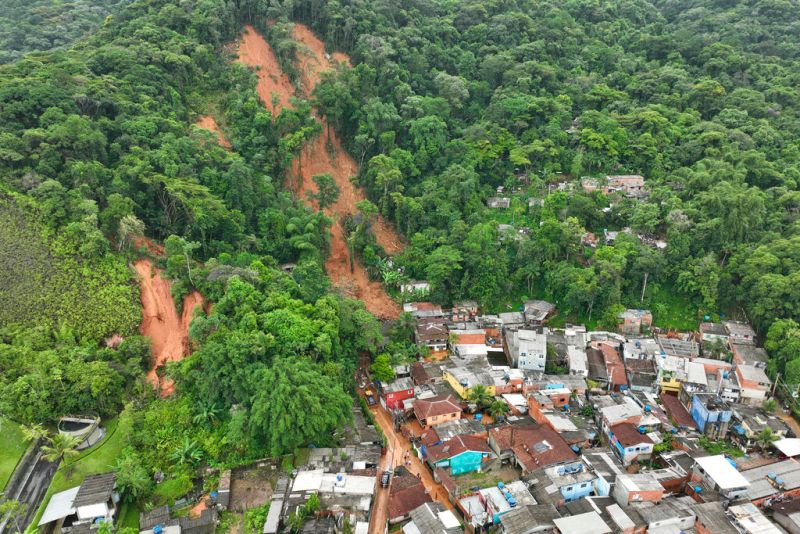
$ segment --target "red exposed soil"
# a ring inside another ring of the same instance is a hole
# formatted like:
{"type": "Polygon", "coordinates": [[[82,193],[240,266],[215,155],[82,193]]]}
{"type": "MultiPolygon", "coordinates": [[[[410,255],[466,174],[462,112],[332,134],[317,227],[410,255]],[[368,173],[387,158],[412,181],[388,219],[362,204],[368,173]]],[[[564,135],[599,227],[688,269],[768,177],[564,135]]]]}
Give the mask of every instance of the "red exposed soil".
{"type": "Polygon", "coordinates": [[[231,145],[222,132],[213,116],[207,115],[199,118],[195,125],[203,129],[209,130],[217,135],[219,145],[230,150],[231,145]]]}
{"type": "MultiPolygon", "coordinates": [[[[306,193],[317,191],[312,179],[314,175],[328,173],[332,175],[341,191],[336,203],[324,210],[334,221],[331,230],[331,253],[326,264],[326,269],[334,285],[347,295],[362,300],[369,311],[381,318],[388,319],[398,317],[400,306],[389,297],[378,282],[371,282],[363,266],[355,262],[351,269],[349,252],[339,220],[348,214],[356,213],[356,203],[365,198],[364,193],[352,184],[350,177],[358,173],[358,167],[355,161],[344,149],[335,133],[329,130],[325,121],[321,119],[323,133],[305,146],[292,166],[292,176],[289,180],[300,198],[306,199],[306,193]]],[[[240,61],[250,66],[259,67],[258,92],[267,107],[272,110],[272,92],[278,94],[281,105],[290,106],[289,97],[294,95],[294,89],[280,69],[275,57],[266,41],[251,26],[247,26],[240,43],[240,61]]],[[[305,26],[296,23],[293,36],[304,46],[299,55],[303,90],[307,97],[312,92],[321,72],[333,67],[332,61],[350,62],[344,54],[334,54],[330,60],[325,57],[324,44],[305,26]]],[[[402,250],[402,241],[380,217],[373,226],[373,231],[379,244],[391,255],[402,250]]]]}
{"type": "Polygon", "coordinates": [[[294,96],[294,87],[286,74],[281,70],[278,61],[271,48],[261,35],[250,25],[246,25],[245,30],[239,42],[238,61],[250,67],[257,68],[257,74],[258,78],[257,91],[265,105],[274,115],[279,114],[282,107],[290,107],[290,98],[294,96]],[[277,106],[273,105],[273,96],[277,102],[277,106]]]}
{"type": "Polygon", "coordinates": [[[160,380],[155,370],[167,362],[180,360],[189,353],[188,330],[196,306],[203,306],[203,297],[197,292],[192,292],[184,298],[182,316],[178,315],[170,290],[170,282],[161,276],[161,271],[153,266],[150,260],[140,259],[133,265],[140,278],[140,284],[142,307],[142,322],[139,333],[150,338],[152,347],[153,365],[147,376],[152,383],[158,387],[162,396],[168,396],[174,391],[174,385],[167,379],[160,380]]]}

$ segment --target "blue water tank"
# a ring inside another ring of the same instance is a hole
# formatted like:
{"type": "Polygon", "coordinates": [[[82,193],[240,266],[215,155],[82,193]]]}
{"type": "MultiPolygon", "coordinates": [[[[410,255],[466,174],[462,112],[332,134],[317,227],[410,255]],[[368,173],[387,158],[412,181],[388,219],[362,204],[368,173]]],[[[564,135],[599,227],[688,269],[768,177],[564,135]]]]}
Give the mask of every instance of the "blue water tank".
{"type": "Polygon", "coordinates": [[[218,493],[217,491],[213,491],[210,494],[210,496],[212,499],[216,499],[218,497],[218,493]]]}
{"type": "Polygon", "coordinates": [[[343,479],[343,475],[338,473],[336,477],[337,481],[342,481],[343,479]]]}
{"type": "Polygon", "coordinates": [[[647,413],[651,412],[651,406],[649,405],[645,405],[644,410],[647,413]]]}
{"type": "Polygon", "coordinates": [[[736,461],[729,457],[726,457],[727,461],[735,468],[737,468],[737,466],[736,461]]]}
{"type": "Polygon", "coordinates": [[[504,483],[502,482],[498,482],[497,486],[499,489],[503,489],[504,487],[504,483]]]}
{"type": "Polygon", "coordinates": [[[700,493],[702,492],[702,487],[700,486],[695,486],[694,491],[699,494],[700,493]]]}
{"type": "Polygon", "coordinates": [[[153,533],[156,534],[161,534],[163,530],[163,529],[162,525],[158,524],[153,527],[153,533]]]}
{"type": "Polygon", "coordinates": [[[640,434],[645,434],[646,432],[646,428],[643,426],[639,426],[638,430],[640,434]]]}
{"type": "Polygon", "coordinates": [[[482,415],[481,413],[477,413],[476,415],[475,413],[475,420],[480,421],[482,420],[482,415]]]}

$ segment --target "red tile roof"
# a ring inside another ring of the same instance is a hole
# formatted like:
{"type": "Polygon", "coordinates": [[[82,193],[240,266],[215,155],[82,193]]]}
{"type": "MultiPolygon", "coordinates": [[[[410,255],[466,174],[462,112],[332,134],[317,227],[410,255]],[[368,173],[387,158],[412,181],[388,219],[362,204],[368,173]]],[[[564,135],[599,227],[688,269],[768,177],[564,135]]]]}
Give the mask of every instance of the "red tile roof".
{"type": "Polygon", "coordinates": [[[486,336],[485,332],[483,333],[474,333],[458,334],[454,344],[475,345],[485,345],[486,341],[486,336]]]}
{"type": "Polygon", "coordinates": [[[517,427],[509,425],[509,426],[492,429],[490,433],[501,450],[512,449],[518,461],[530,470],[575,460],[577,455],[560,435],[548,426],[528,427],[517,427]]]}
{"type": "Polygon", "coordinates": [[[410,365],[410,373],[411,377],[415,384],[419,385],[428,382],[430,378],[422,363],[420,362],[416,362],[410,365]]]}
{"type": "Polygon", "coordinates": [[[392,480],[389,499],[389,519],[396,519],[406,517],[410,511],[427,502],[432,502],[432,500],[425,490],[424,484],[414,475],[410,473],[400,466],[392,480]]]}
{"type": "Polygon", "coordinates": [[[438,396],[425,399],[417,399],[414,403],[414,413],[418,420],[427,419],[432,416],[438,416],[462,411],[461,406],[451,394],[447,396],[438,396]]]}
{"type": "Polygon", "coordinates": [[[451,458],[467,451],[473,451],[485,453],[489,453],[490,449],[486,440],[478,437],[466,435],[461,435],[441,444],[431,446],[427,448],[427,459],[432,462],[437,462],[444,459],[451,458]]]}
{"type": "Polygon", "coordinates": [[[637,427],[629,423],[621,423],[611,427],[611,431],[623,447],[628,447],[641,444],[651,444],[654,442],[645,434],[643,434],[638,431],[637,427]]]}

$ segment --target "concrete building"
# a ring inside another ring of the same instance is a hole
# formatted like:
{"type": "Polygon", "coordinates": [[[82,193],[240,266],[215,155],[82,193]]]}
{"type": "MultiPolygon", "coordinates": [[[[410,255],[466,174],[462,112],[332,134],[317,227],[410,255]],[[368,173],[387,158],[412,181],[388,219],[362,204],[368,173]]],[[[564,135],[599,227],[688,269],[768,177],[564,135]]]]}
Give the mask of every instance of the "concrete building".
{"type": "Polygon", "coordinates": [[[732,412],[730,404],[725,401],[720,397],[714,394],[702,393],[696,393],[692,398],[690,414],[698,429],[712,440],[717,440],[724,439],[727,435],[729,426],[732,416],[732,412]]]}
{"type": "Polygon", "coordinates": [[[735,527],[740,530],[743,534],[783,534],[781,530],[773,523],[755,506],[751,503],[746,503],[729,507],[728,512],[735,527]]]}
{"type": "Polygon", "coordinates": [[[505,337],[506,342],[505,345],[508,362],[512,367],[526,370],[545,371],[547,349],[547,336],[545,332],[539,332],[532,330],[506,330],[505,337]]]}
{"type": "Polygon", "coordinates": [[[663,499],[665,491],[663,487],[652,473],[641,473],[637,474],[624,474],[617,477],[612,493],[612,496],[619,505],[624,507],[635,502],[640,502],[659,503],[663,499]]]}
{"type": "Polygon", "coordinates": [[[645,331],[647,331],[651,328],[653,319],[652,314],[649,310],[635,309],[627,309],[618,315],[618,329],[621,333],[626,334],[638,335],[645,331]]]}
{"type": "Polygon", "coordinates": [[[652,456],[654,444],[653,440],[635,426],[629,423],[621,423],[610,427],[609,435],[611,450],[620,460],[625,467],[637,462],[649,460],[652,456]]]}
{"type": "Polygon", "coordinates": [[[597,512],[586,512],[588,513],[554,519],[554,522],[558,533],[563,534],[610,534],[612,530],[597,512]]]}
{"type": "Polygon", "coordinates": [[[731,499],[735,499],[747,496],[749,488],[751,484],[729,461],[726,457],[720,454],[720,455],[696,458],[692,475],[692,479],[707,483],[711,489],[720,493],[724,498],[731,499]]]}
{"type": "Polygon", "coordinates": [[[755,342],[756,334],[752,327],[747,323],[736,321],[724,321],[723,324],[728,332],[729,341],[733,344],[754,344],[755,342]]]}
{"type": "Polygon", "coordinates": [[[724,508],[722,502],[716,501],[704,503],[696,503],[691,506],[696,515],[695,530],[698,534],[741,534],[731,523],[727,516],[724,508]]]}

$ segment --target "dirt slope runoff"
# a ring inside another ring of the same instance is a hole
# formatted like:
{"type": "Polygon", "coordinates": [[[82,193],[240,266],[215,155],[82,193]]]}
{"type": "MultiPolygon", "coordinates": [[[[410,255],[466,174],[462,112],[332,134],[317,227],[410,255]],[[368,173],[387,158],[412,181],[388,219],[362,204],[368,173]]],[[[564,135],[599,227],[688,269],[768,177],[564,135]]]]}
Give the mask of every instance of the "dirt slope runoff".
{"type": "Polygon", "coordinates": [[[230,150],[231,145],[222,132],[213,116],[207,115],[199,118],[195,125],[200,128],[208,130],[216,134],[219,145],[230,150]]]}
{"type": "Polygon", "coordinates": [[[170,282],[161,276],[161,271],[153,266],[149,259],[140,259],[133,265],[140,278],[140,284],[142,307],[142,322],[139,333],[150,338],[152,347],[153,365],[148,374],[148,379],[159,389],[162,396],[168,396],[174,391],[174,385],[168,380],[159,380],[155,369],[169,361],[180,360],[189,353],[188,330],[195,308],[203,305],[203,297],[197,292],[192,292],[184,298],[182,315],[179,316],[170,292],[170,282]]]}
{"type": "MultiPolygon", "coordinates": [[[[334,222],[331,229],[331,254],[326,263],[326,269],[334,285],[346,294],[364,301],[368,310],[380,318],[396,318],[400,311],[399,305],[390,298],[378,282],[371,282],[363,266],[356,262],[351,272],[349,252],[339,221],[348,214],[356,213],[356,203],[365,198],[364,193],[350,182],[350,177],[358,173],[358,166],[354,160],[343,148],[341,142],[333,131],[328,129],[324,119],[319,119],[323,127],[323,133],[306,145],[293,163],[291,182],[299,198],[306,199],[306,192],[317,190],[312,179],[315,174],[331,173],[341,191],[340,197],[334,205],[326,209],[325,213],[333,218],[334,222]],[[328,149],[328,145],[333,148],[333,156],[328,149]]],[[[273,99],[280,103],[277,107],[290,105],[289,98],[295,95],[295,88],[281,70],[273,53],[263,37],[251,26],[247,26],[240,42],[239,61],[258,69],[258,92],[268,109],[273,110],[273,99]]],[[[298,59],[302,75],[301,83],[306,97],[312,92],[321,72],[334,67],[333,61],[350,62],[344,54],[335,54],[329,59],[325,56],[324,45],[307,27],[296,23],[293,37],[302,44],[298,59]]],[[[402,250],[401,238],[380,218],[373,229],[378,242],[388,253],[393,254],[402,250]]]]}

